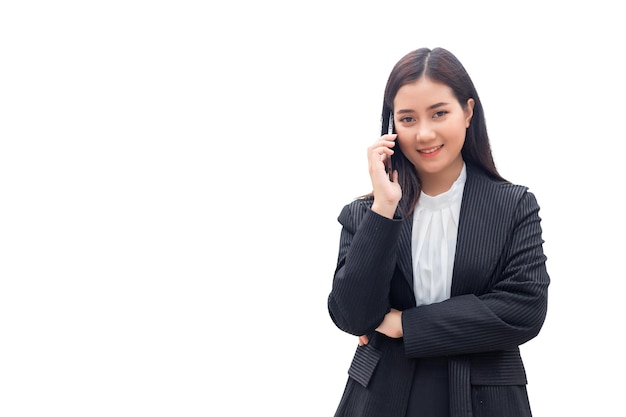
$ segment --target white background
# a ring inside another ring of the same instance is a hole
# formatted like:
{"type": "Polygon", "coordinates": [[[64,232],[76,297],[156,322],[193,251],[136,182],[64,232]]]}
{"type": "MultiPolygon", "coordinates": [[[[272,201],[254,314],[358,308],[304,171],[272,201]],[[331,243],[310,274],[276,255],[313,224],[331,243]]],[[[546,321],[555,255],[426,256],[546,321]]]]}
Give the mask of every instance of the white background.
{"type": "Polygon", "coordinates": [[[623,188],[624,95],[623,22],[616,1],[432,2],[402,1],[228,2],[126,0],[102,2],[58,1],[7,1],[0,4],[0,412],[1,416],[333,416],[357,340],[335,329],[325,309],[340,237],[336,218],[345,202],[370,190],[365,158],[366,147],[378,137],[382,94],[388,73],[399,58],[415,48],[443,46],[455,53],[472,76],[484,105],[497,167],[508,180],[529,186],[539,200],[551,285],[548,317],[540,336],[522,347],[529,381],[528,389],[535,417],[624,415],[623,302],[623,188]]]}

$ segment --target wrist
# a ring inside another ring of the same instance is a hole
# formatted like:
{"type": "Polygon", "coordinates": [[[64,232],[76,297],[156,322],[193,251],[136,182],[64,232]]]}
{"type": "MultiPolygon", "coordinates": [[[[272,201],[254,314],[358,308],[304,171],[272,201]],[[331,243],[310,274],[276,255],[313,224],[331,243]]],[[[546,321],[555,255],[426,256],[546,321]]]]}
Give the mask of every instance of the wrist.
{"type": "Polygon", "coordinates": [[[397,207],[397,203],[384,203],[375,199],[372,205],[371,210],[380,215],[390,219],[394,219],[395,212],[397,207]]]}

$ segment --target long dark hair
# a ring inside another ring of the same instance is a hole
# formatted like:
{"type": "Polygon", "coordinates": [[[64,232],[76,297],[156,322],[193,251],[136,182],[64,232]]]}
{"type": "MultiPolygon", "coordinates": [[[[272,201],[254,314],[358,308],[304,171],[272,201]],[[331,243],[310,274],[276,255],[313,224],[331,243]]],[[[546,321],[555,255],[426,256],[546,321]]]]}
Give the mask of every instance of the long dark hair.
{"type": "MultiPolygon", "coordinates": [[[[444,48],[420,48],[407,54],[398,61],[390,73],[385,90],[381,121],[381,135],[389,132],[390,123],[393,119],[393,101],[399,89],[404,85],[416,81],[422,77],[427,77],[434,81],[442,83],[450,87],[463,109],[467,109],[467,102],[470,97],[474,100],[473,114],[461,153],[465,162],[482,170],[491,178],[502,181],[506,181],[497,171],[493,158],[487,131],[483,108],[480,99],[472,81],[463,65],[454,55],[444,48]]],[[[393,166],[399,173],[399,181],[403,195],[399,204],[400,212],[406,215],[411,214],[419,198],[421,189],[421,183],[416,171],[397,145],[394,149],[393,166]]]]}

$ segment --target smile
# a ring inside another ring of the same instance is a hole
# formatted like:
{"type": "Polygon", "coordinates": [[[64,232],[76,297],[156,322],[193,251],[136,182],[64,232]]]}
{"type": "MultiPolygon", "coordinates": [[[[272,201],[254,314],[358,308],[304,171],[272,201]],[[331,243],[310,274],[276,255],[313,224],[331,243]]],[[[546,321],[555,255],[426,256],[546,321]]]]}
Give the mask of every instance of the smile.
{"type": "Polygon", "coordinates": [[[423,150],[418,150],[419,153],[426,154],[431,154],[439,150],[443,147],[443,145],[439,145],[439,146],[423,150]]]}

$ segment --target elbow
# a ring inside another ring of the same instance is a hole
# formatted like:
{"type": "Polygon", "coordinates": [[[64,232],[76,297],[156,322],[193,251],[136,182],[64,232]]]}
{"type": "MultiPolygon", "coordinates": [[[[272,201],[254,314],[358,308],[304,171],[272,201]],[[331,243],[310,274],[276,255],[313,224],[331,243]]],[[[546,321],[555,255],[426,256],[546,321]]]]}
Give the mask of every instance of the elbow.
{"type": "Polygon", "coordinates": [[[545,300],[542,304],[538,309],[538,313],[534,321],[530,331],[532,336],[530,337],[532,338],[536,337],[540,332],[544,325],[547,314],[547,303],[545,300]]]}
{"type": "Polygon", "coordinates": [[[545,301],[534,309],[534,314],[528,317],[524,325],[519,327],[525,328],[522,334],[522,339],[519,344],[525,343],[536,337],[540,332],[544,324],[546,318],[547,310],[547,304],[545,301]]]}
{"type": "Polygon", "coordinates": [[[336,326],[341,330],[352,335],[359,336],[372,333],[383,320],[385,312],[381,317],[373,318],[371,309],[359,308],[355,308],[354,305],[350,308],[342,308],[342,304],[331,294],[328,299],[328,309],[330,317],[336,326]]]}

